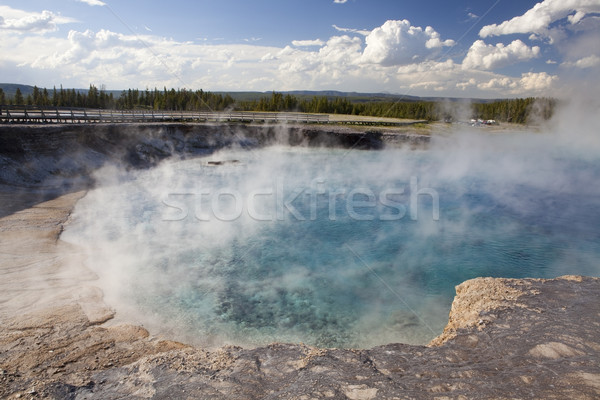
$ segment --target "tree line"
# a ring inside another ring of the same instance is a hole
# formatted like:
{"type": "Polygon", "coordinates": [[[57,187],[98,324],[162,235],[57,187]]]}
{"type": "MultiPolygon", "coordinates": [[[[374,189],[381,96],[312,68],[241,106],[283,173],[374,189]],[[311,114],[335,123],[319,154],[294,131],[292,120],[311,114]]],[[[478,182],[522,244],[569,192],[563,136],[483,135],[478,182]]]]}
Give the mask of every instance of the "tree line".
{"type": "Polygon", "coordinates": [[[498,121],[520,123],[535,122],[535,120],[547,120],[551,118],[554,112],[556,105],[556,100],[551,98],[527,98],[523,99],[515,99],[496,101],[489,103],[485,103],[473,104],[473,118],[487,120],[493,119],[498,121]]]}
{"type": "Polygon", "coordinates": [[[96,108],[113,108],[115,104],[114,96],[96,88],[92,84],[87,94],[73,89],[63,89],[62,85],[58,91],[55,87],[51,90],[34,86],[32,93],[24,96],[18,87],[13,96],[7,96],[0,87],[0,104],[15,105],[25,105],[47,107],[73,107],[96,108]]]}
{"type": "Polygon", "coordinates": [[[24,96],[18,87],[13,97],[7,96],[0,87],[0,104],[63,107],[92,108],[128,110],[132,109],[179,110],[195,111],[202,110],[223,110],[234,104],[235,100],[229,95],[214,94],[200,90],[196,91],[181,89],[145,90],[131,89],[121,92],[120,96],[115,98],[114,94],[99,89],[91,84],[87,92],[72,89],[54,88],[50,91],[45,88],[41,89],[34,85],[32,93],[24,96]]]}
{"type": "MultiPolygon", "coordinates": [[[[14,96],[7,96],[0,88],[0,104],[93,108],[127,110],[138,109],[182,111],[253,111],[270,112],[293,111],[309,113],[343,114],[352,115],[414,119],[431,121],[448,120],[455,112],[459,105],[450,106],[431,101],[399,101],[355,102],[343,97],[330,98],[323,96],[315,96],[310,99],[302,99],[292,95],[274,92],[257,100],[238,102],[228,94],[213,93],[201,90],[171,89],[166,88],[149,90],[127,89],[117,97],[90,84],[88,92],[72,89],[54,88],[49,90],[35,86],[32,93],[24,96],[18,87],[14,96]]],[[[471,118],[507,122],[522,123],[531,122],[534,118],[550,119],[557,103],[553,98],[531,98],[501,100],[484,103],[471,103],[471,118]]]]}
{"type": "MultiPolygon", "coordinates": [[[[331,99],[316,96],[309,100],[300,100],[294,96],[273,92],[270,97],[264,97],[259,100],[238,103],[236,108],[246,111],[297,111],[311,113],[341,114],[436,121],[452,119],[454,115],[458,115],[462,104],[458,103],[449,106],[438,102],[428,101],[400,101],[352,102],[346,98],[338,97],[331,99]]],[[[556,104],[556,100],[549,98],[536,98],[530,97],[471,104],[471,118],[505,122],[522,123],[531,122],[536,119],[548,120],[552,117],[556,104]]]]}

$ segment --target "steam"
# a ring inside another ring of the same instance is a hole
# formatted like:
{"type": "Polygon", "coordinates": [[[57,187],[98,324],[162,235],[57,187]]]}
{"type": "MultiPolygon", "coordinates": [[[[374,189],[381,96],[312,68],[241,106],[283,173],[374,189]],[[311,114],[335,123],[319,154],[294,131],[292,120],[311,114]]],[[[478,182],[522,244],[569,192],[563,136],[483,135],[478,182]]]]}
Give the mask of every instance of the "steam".
{"type": "Polygon", "coordinates": [[[108,303],[116,306],[120,316],[175,338],[205,346],[232,344],[254,346],[276,341],[303,342],[322,346],[365,347],[392,342],[425,343],[443,330],[456,283],[479,276],[526,277],[553,277],[565,274],[600,274],[600,187],[595,184],[599,170],[600,148],[594,127],[598,125],[597,111],[573,125],[573,115],[566,111],[537,131],[495,131],[458,125],[443,134],[434,135],[429,150],[388,149],[372,152],[275,146],[258,150],[227,149],[199,159],[168,161],[149,171],[125,172],[106,167],[95,174],[100,186],[79,202],[63,238],[87,248],[90,266],[97,272],[108,303]],[[436,218],[436,198],[439,202],[439,218],[436,218]]]}

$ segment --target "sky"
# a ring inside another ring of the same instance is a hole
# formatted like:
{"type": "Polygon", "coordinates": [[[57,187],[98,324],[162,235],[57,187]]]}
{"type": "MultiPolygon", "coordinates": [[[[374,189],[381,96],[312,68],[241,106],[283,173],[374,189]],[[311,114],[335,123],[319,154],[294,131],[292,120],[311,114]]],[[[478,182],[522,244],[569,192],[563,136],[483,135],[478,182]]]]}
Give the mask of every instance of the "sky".
{"type": "Polygon", "coordinates": [[[390,93],[425,96],[494,98],[536,96],[557,96],[570,85],[598,81],[600,69],[600,0],[544,0],[540,2],[521,0],[306,0],[302,1],[230,0],[210,1],[100,0],[4,0],[0,6],[0,82],[26,84],[49,88],[55,86],[86,88],[91,84],[110,90],[133,88],[184,88],[214,91],[329,90],[390,93]]]}

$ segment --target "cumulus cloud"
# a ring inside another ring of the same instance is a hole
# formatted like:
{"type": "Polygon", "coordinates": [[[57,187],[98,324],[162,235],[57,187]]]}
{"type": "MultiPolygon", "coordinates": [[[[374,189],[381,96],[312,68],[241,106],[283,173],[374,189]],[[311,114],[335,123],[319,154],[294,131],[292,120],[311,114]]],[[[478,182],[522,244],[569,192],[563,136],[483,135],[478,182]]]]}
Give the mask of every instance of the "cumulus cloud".
{"type": "Polygon", "coordinates": [[[482,82],[477,85],[481,89],[501,89],[512,88],[516,87],[517,83],[512,78],[508,77],[502,77],[498,78],[493,78],[486,82],[482,82]]]}
{"type": "Polygon", "coordinates": [[[329,63],[333,63],[354,64],[357,60],[362,48],[362,39],[355,37],[350,37],[345,35],[343,36],[336,36],[329,39],[324,47],[319,50],[319,58],[323,61],[329,63]]]}
{"type": "Polygon", "coordinates": [[[94,6],[106,6],[106,3],[103,2],[99,0],[78,0],[79,2],[89,4],[87,5],[94,6]]]}
{"type": "Polygon", "coordinates": [[[140,41],[138,37],[131,37],[102,29],[96,33],[90,30],[82,32],[71,30],[68,35],[68,40],[70,47],[68,51],[54,54],[50,57],[36,59],[36,66],[43,67],[54,67],[79,61],[90,63],[95,59],[113,59],[117,60],[125,54],[124,49],[129,48],[139,49],[144,47],[144,43],[140,41]]]}
{"type": "Polygon", "coordinates": [[[592,55],[585,57],[581,58],[573,62],[571,61],[565,62],[561,64],[561,66],[568,67],[573,67],[583,69],[591,68],[600,66],[600,57],[596,55],[592,55]]]}
{"type": "Polygon", "coordinates": [[[545,72],[536,73],[532,72],[523,73],[520,78],[516,78],[503,76],[499,77],[495,77],[486,82],[485,81],[478,84],[478,88],[484,90],[509,91],[507,92],[517,94],[525,92],[530,94],[534,94],[544,93],[551,89],[558,80],[558,77],[550,75],[545,72]]]}
{"type": "Polygon", "coordinates": [[[516,77],[508,76],[485,70],[467,70],[449,60],[442,62],[436,62],[432,61],[399,68],[396,80],[410,90],[424,91],[433,95],[437,93],[452,93],[456,96],[491,98],[515,96],[523,97],[534,96],[551,96],[557,88],[558,77],[544,72],[536,73],[529,72],[516,77]]]}
{"type": "Polygon", "coordinates": [[[445,46],[454,46],[454,40],[442,40],[439,33],[429,26],[424,29],[412,26],[408,20],[389,20],[380,27],[374,29],[366,38],[366,47],[364,51],[363,58],[364,62],[379,64],[384,66],[403,65],[425,60],[430,58],[436,54],[436,51],[445,46]]]}
{"type": "Polygon", "coordinates": [[[551,75],[545,72],[533,73],[535,72],[528,72],[522,74],[520,81],[520,87],[527,91],[532,91],[536,93],[547,91],[550,88],[558,81],[558,77],[554,75],[551,75]]]}
{"type": "Polygon", "coordinates": [[[286,47],[259,45],[251,42],[240,44],[211,44],[204,42],[184,42],[152,35],[129,35],[105,30],[72,30],[66,35],[25,35],[20,32],[0,29],[0,50],[3,75],[7,81],[29,81],[48,86],[61,83],[67,87],[87,87],[91,79],[112,89],[121,89],[131,87],[174,87],[203,88],[207,90],[258,90],[329,89],[363,91],[386,91],[394,93],[412,93],[420,95],[490,97],[506,96],[512,94],[521,96],[534,95],[554,78],[542,75],[535,75],[511,78],[482,69],[468,69],[448,58],[436,60],[436,52],[454,42],[443,39],[431,28],[412,27],[408,21],[389,21],[366,36],[349,34],[336,35],[326,40],[295,41],[286,47]]]}
{"type": "Polygon", "coordinates": [[[322,40],[318,39],[314,39],[316,40],[295,40],[291,43],[295,46],[301,47],[318,46],[322,46],[325,44],[322,40]]]}
{"type": "Polygon", "coordinates": [[[508,45],[500,43],[493,45],[488,45],[482,40],[476,40],[470,48],[462,64],[463,68],[468,69],[481,69],[490,70],[506,66],[516,62],[523,61],[538,57],[540,53],[540,49],[538,46],[530,47],[520,40],[516,40],[508,45]]]}
{"type": "Polygon", "coordinates": [[[58,29],[58,25],[75,22],[72,18],[63,17],[50,11],[45,10],[40,13],[17,10],[7,6],[0,6],[0,29],[26,33],[40,33],[56,31],[58,29]]]}
{"type": "Polygon", "coordinates": [[[248,44],[228,45],[202,45],[189,42],[182,42],[150,35],[126,35],[106,30],[94,31],[81,31],[71,30],[67,38],[53,37],[42,40],[28,36],[14,41],[15,36],[0,35],[0,53],[5,54],[4,64],[12,73],[4,75],[10,80],[12,76],[30,76],[32,81],[39,82],[39,76],[52,74],[43,72],[60,70],[50,82],[50,86],[57,82],[76,87],[89,85],[91,79],[117,89],[132,87],[156,86],[222,89],[242,88],[250,90],[263,90],[280,86],[277,68],[282,61],[264,63],[260,60],[275,59],[281,48],[248,44]],[[253,86],[257,82],[263,86],[253,86]]]}
{"type": "Polygon", "coordinates": [[[456,64],[450,59],[442,62],[432,61],[427,61],[420,63],[416,64],[412,64],[404,66],[400,66],[396,71],[400,74],[407,74],[429,72],[434,72],[451,71],[456,68],[456,64]]]}
{"type": "Polygon", "coordinates": [[[567,17],[570,24],[578,24],[587,14],[594,13],[600,13],[600,1],[596,0],[544,0],[533,7],[524,14],[498,24],[484,26],[480,31],[479,35],[483,38],[490,36],[494,36],[521,33],[535,33],[543,35],[547,34],[549,28],[552,23],[567,17]]]}
{"type": "Polygon", "coordinates": [[[317,75],[328,76],[332,84],[343,78],[343,76],[358,68],[358,61],[361,55],[362,45],[362,41],[360,38],[345,35],[331,37],[318,51],[302,51],[288,46],[278,53],[278,58],[282,61],[278,70],[289,78],[290,74],[298,74],[299,85],[303,79],[310,81],[317,75]]]}

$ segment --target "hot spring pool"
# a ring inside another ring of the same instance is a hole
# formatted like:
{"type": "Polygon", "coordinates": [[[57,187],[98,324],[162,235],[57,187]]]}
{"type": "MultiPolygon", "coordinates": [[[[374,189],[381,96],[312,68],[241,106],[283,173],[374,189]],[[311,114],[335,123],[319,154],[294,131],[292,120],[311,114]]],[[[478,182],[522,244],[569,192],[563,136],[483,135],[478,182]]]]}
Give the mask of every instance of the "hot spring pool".
{"type": "Polygon", "coordinates": [[[480,135],[437,139],[429,151],[402,150],[360,151],[274,147],[248,151],[231,150],[200,159],[167,162],[152,170],[130,173],[105,168],[98,177],[103,184],[80,201],[62,238],[88,248],[90,266],[97,272],[109,303],[135,314],[140,322],[180,339],[203,345],[235,344],[254,347],[272,342],[297,342],[330,347],[365,347],[394,342],[424,344],[443,331],[457,284],[474,277],[554,277],[566,274],[600,275],[600,188],[595,183],[600,172],[599,158],[549,146],[544,135],[519,134],[494,136],[480,135]]]}

